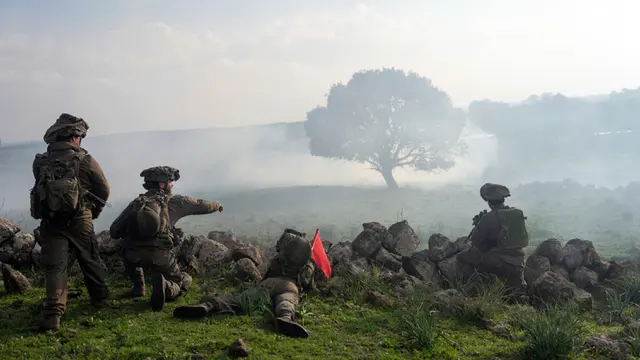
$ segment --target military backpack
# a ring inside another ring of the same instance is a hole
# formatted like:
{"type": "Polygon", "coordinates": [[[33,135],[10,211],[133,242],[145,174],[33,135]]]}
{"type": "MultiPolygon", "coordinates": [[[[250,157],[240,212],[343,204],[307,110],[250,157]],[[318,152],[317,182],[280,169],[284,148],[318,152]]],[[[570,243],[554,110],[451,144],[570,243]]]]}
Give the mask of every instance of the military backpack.
{"type": "Polygon", "coordinates": [[[171,196],[161,190],[151,194],[142,194],[133,200],[127,219],[127,231],[128,235],[137,238],[150,238],[160,234],[167,234],[169,230],[168,202],[171,196]]]}
{"type": "Polygon", "coordinates": [[[87,155],[83,152],[68,154],[63,154],[59,156],[53,156],[49,153],[41,154],[37,155],[37,161],[42,162],[38,170],[38,177],[34,186],[30,192],[30,208],[31,216],[35,219],[70,219],[82,212],[85,208],[84,201],[84,193],[79,178],[80,165],[87,155]]]}
{"type": "Polygon", "coordinates": [[[501,235],[498,240],[498,248],[507,250],[524,248],[530,244],[525,222],[526,218],[520,209],[509,207],[509,208],[497,210],[498,221],[499,221],[501,228],[501,235]]]}

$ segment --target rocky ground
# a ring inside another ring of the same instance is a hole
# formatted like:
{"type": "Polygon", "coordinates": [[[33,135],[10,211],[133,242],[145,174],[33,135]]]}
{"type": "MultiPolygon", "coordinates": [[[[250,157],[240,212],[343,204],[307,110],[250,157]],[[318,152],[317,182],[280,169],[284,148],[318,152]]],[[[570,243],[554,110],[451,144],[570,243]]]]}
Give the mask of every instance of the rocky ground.
{"type": "MultiPolygon", "coordinates": [[[[5,308],[0,315],[5,345],[0,345],[0,354],[11,354],[11,358],[39,358],[53,352],[55,357],[84,358],[219,358],[242,355],[226,348],[232,341],[241,338],[234,346],[245,344],[256,358],[406,358],[469,359],[518,358],[529,359],[578,358],[627,359],[640,352],[640,294],[640,278],[634,261],[617,262],[602,260],[589,240],[573,239],[564,244],[554,238],[542,242],[527,259],[525,276],[529,286],[530,304],[507,304],[501,283],[482,276],[463,282],[455,267],[455,255],[469,246],[465,238],[451,240],[440,234],[433,234],[428,240],[428,249],[417,251],[421,241],[406,220],[387,227],[377,222],[365,223],[360,234],[351,242],[323,243],[334,268],[334,276],[328,280],[318,271],[319,292],[305,295],[297,317],[314,333],[308,340],[282,339],[264,326],[264,304],[247,303],[248,317],[227,318],[222,321],[178,322],[168,314],[173,306],[196,301],[200,295],[243,287],[260,280],[274,251],[273,247],[236,238],[231,232],[211,231],[206,235],[180,235],[174,250],[183,269],[194,277],[194,290],[160,314],[150,312],[143,302],[115,297],[111,307],[95,314],[82,305],[86,296],[81,290],[74,293],[79,298],[70,300],[70,310],[63,320],[64,331],[56,335],[35,335],[29,330],[39,311],[43,281],[39,271],[41,250],[37,230],[32,234],[23,232],[6,219],[0,219],[0,257],[6,296],[0,300],[5,308]],[[156,349],[149,341],[161,341],[167,349],[156,349]]],[[[122,278],[123,266],[119,254],[122,244],[103,231],[97,234],[98,250],[118,292],[126,292],[128,285],[122,278]]],[[[78,265],[74,264],[69,270],[75,282],[81,278],[78,265]]]]}

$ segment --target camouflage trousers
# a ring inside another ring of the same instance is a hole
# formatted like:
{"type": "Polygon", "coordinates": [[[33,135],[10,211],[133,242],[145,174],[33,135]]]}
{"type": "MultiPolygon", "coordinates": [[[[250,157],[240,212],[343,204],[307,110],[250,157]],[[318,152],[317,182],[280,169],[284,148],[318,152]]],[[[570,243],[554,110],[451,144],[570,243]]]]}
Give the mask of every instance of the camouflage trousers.
{"type": "Polygon", "coordinates": [[[70,255],[75,255],[83,274],[85,283],[93,304],[105,301],[109,294],[108,287],[105,280],[106,274],[99,257],[93,224],[89,214],[82,217],[73,219],[69,222],[59,223],[47,221],[43,221],[40,226],[42,254],[42,262],[45,274],[46,299],[44,306],[44,317],[61,316],[66,312],[68,289],[68,270],[73,264],[70,255]]]}
{"type": "Polygon", "coordinates": [[[124,250],[123,257],[127,274],[135,287],[144,288],[145,284],[144,273],[144,268],[149,269],[152,273],[155,272],[162,274],[166,282],[165,296],[167,301],[175,300],[188,286],[179,267],[176,257],[170,249],[166,249],[155,247],[143,247],[127,246],[124,250]]]}
{"type": "Polygon", "coordinates": [[[218,313],[226,313],[241,314],[245,312],[245,307],[246,299],[258,296],[265,294],[270,297],[275,316],[279,318],[284,318],[291,321],[295,320],[295,313],[296,307],[299,301],[299,289],[295,282],[291,279],[284,277],[273,277],[264,279],[258,286],[248,289],[242,292],[211,297],[206,296],[201,299],[200,303],[206,306],[210,315],[218,313]]]}
{"type": "Polygon", "coordinates": [[[513,261],[509,262],[504,259],[504,255],[491,251],[483,252],[472,246],[470,249],[460,252],[457,256],[457,272],[467,278],[476,271],[482,274],[492,274],[503,280],[508,291],[514,296],[526,295],[526,283],[524,280],[524,255],[521,260],[518,256],[507,256],[512,260],[519,259],[523,265],[513,265],[513,261]]]}

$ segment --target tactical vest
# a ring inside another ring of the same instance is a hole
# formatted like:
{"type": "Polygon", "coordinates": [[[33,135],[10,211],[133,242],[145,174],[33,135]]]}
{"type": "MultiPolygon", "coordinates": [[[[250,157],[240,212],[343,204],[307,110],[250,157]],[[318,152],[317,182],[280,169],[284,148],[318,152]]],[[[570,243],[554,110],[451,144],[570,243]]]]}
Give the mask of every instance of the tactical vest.
{"type": "Polygon", "coordinates": [[[501,228],[500,231],[500,235],[497,242],[497,246],[499,249],[506,250],[521,249],[527,247],[529,243],[528,233],[526,227],[524,213],[519,209],[511,207],[503,209],[495,210],[501,228]]]}

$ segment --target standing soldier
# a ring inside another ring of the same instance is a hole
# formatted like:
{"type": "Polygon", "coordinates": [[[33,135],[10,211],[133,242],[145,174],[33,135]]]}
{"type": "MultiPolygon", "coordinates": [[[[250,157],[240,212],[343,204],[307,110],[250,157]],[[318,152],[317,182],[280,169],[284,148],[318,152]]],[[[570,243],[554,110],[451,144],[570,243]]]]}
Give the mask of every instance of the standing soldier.
{"type": "Polygon", "coordinates": [[[96,309],[104,306],[109,293],[97,247],[92,219],[97,219],[110,195],[109,184],[98,162],[80,146],[90,126],[82,119],[68,114],[62,114],[46,132],[43,138],[48,147],[46,153],[36,155],[32,167],[36,185],[30,191],[31,216],[35,219],[41,220],[40,231],[43,266],[45,270],[46,298],[44,308],[44,316],[39,326],[40,331],[59,330],[61,316],[66,312],[68,277],[67,269],[70,251],[74,252],[84,275],[84,280],[91,298],[91,303],[96,309]]]}
{"type": "Polygon", "coordinates": [[[513,296],[522,299],[526,294],[526,284],[523,278],[525,253],[523,249],[528,245],[528,234],[525,222],[526,218],[521,210],[504,204],[505,198],[511,196],[508,188],[500,184],[485,183],[480,190],[480,194],[483,200],[487,201],[490,208],[489,212],[477,217],[474,221],[475,225],[469,237],[471,244],[471,248],[458,254],[457,257],[458,269],[466,275],[476,272],[493,274],[505,281],[507,287],[513,296]]]}
{"type": "Polygon", "coordinates": [[[266,290],[271,298],[276,320],[277,331],[287,336],[297,338],[305,338],[309,336],[307,330],[295,322],[295,312],[301,289],[311,290],[315,287],[314,280],[314,264],[312,260],[312,251],[311,244],[303,238],[307,235],[291,229],[286,229],[276,244],[277,254],[270,262],[263,281],[257,287],[246,290],[242,293],[229,294],[213,297],[204,297],[199,305],[178,307],[174,311],[174,316],[182,318],[202,318],[208,315],[227,314],[234,314],[242,311],[242,299],[248,296],[259,296],[261,291],[266,290]]]}
{"type": "Polygon", "coordinates": [[[132,297],[145,297],[144,268],[149,268],[152,273],[152,286],[151,305],[153,310],[161,311],[166,301],[174,301],[187,286],[175,255],[172,251],[173,243],[171,231],[178,220],[189,215],[208,214],[218,211],[222,212],[223,208],[219,203],[180,195],[172,195],[173,182],[180,179],[179,170],[166,166],[157,166],[142,171],[140,176],[144,178],[143,187],[148,191],[132,201],[114,221],[110,228],[110,234],[113,239],[124,238],[124,259],[127,273],[133,283],[132,297]]]}

